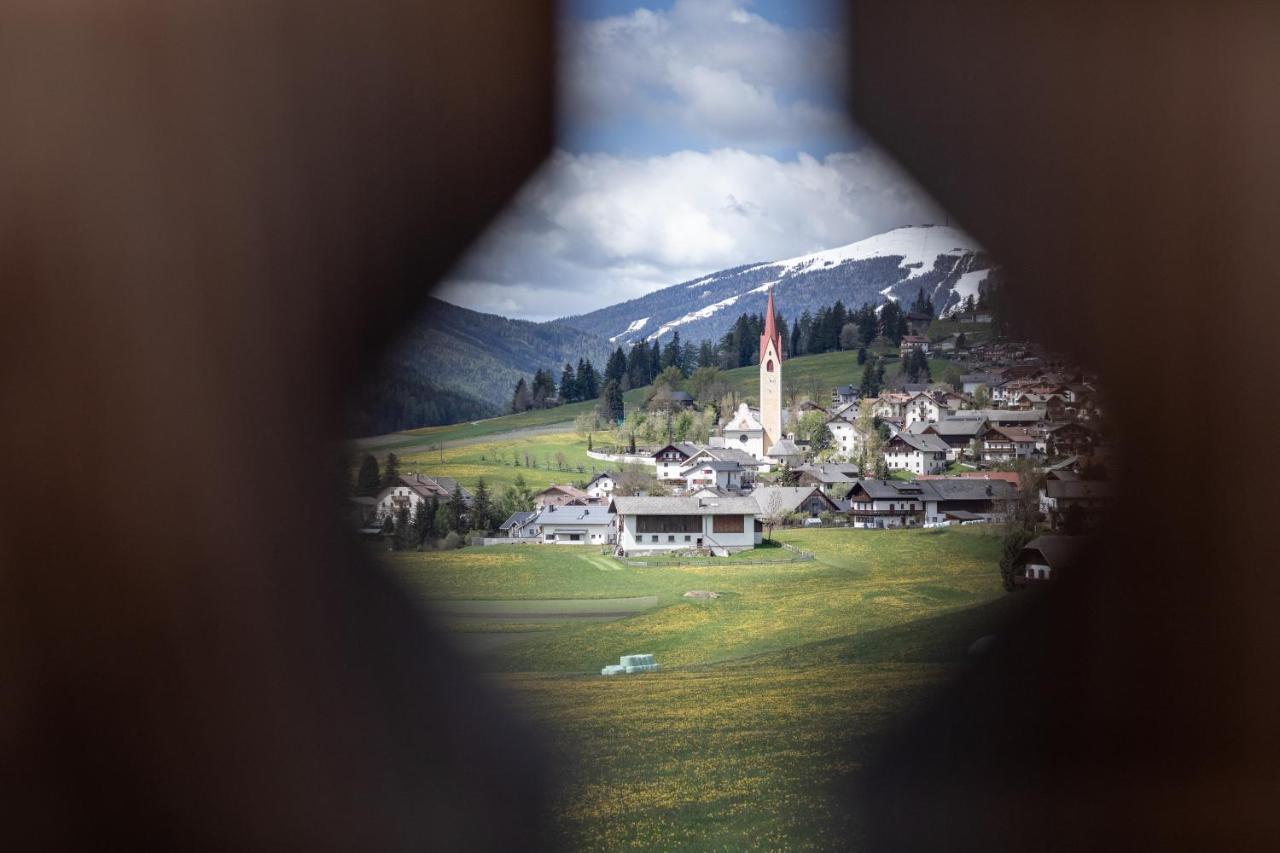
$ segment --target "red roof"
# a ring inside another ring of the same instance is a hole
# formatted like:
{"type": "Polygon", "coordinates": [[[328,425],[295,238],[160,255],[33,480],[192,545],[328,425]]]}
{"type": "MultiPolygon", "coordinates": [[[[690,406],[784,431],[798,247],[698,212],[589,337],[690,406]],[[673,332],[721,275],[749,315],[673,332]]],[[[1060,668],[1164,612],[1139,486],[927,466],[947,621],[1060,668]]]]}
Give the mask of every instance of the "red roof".
{"type": "Polygon", "coordinates": [[[777,356],[781,361],[782,355],[782,349],[781,338],[776,326],[774,302],[772,292],[772,286],[768,292],[768,302],[765,317],[763,333],[760,340],[760,352],[761,360],[763,362],[767,343],[772,339],[777,356]]]}

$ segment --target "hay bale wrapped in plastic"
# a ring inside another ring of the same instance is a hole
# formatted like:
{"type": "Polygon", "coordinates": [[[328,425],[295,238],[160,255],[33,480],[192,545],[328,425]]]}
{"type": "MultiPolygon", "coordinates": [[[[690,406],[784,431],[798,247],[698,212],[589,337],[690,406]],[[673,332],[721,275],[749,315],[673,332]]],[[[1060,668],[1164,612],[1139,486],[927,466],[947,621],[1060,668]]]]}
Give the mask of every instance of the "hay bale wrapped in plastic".
{"type": "Polygon", "coordinates": [[[601,675],[610,676],[626,672],[626,667],[619,665],[606,665],[601,671],[601,675]]]}

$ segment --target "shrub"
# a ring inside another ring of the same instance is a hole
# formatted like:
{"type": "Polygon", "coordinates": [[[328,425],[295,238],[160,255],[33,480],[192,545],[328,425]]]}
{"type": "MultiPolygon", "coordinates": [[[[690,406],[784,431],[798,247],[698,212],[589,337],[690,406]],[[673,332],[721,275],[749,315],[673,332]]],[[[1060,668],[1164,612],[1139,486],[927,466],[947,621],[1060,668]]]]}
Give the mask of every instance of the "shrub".
{"type": "Polygon", "coordinates": [[[461,548],[465,544],[462,537],[455,531],[450,531],[441,542],[440,547],[444,550],[449,550],[461,548]]]}

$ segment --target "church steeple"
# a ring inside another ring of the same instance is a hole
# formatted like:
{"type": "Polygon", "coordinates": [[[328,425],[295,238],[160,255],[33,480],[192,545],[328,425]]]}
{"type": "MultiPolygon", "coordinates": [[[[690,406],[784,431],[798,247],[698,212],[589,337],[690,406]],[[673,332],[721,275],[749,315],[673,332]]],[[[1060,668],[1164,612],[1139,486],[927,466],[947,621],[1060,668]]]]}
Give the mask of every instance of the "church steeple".
{"type": "Polygon", "coordinates": [[[766,356],[766,344],[773,340],[776,357],[781,361],[782,353],[782,342],[776,326],[774,302],[772,292],[773,288],[771,286],[768,291],[768,301],[764,323],[764,327],[760,342],[760,362],[764,363],[766,356]]]}
{"type": "Polygon", "coordinates": [[[767,454],[782,437],[781,403],[782,395],[781,363],[782,359],[782,339],[777,327],[772,289],[770,287],[760,346],[760,419],[763,430],[763,453],[767,454]]]}

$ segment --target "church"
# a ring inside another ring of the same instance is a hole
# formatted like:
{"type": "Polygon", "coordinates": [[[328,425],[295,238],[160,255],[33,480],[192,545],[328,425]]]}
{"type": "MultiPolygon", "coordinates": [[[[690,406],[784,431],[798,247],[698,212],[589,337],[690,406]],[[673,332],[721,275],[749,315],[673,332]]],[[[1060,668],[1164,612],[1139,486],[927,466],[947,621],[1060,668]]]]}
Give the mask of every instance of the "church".
{"type": "Polygon", "coordinates": [[[744,402],[723,428],[722,435],[724,446],[738,448],[767,463],[791,463],[799,456],[800,450],[783,433],[782,379],[782,340],[777,328],[773,293],[770,287],[763,331],[760,340],[759,373],[759,411],[754,411],[744,402]]]}

